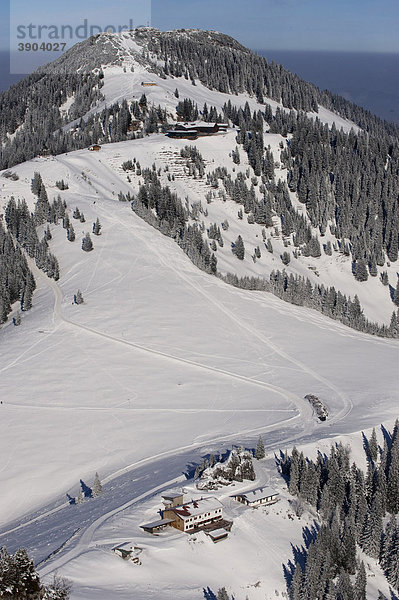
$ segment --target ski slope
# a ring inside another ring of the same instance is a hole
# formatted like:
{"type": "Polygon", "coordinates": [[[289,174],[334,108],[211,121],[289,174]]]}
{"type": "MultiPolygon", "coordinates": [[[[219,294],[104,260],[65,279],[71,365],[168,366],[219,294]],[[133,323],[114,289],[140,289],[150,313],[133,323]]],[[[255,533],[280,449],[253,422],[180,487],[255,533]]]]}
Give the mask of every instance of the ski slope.
{"type": "MultiPolygon", "coordinates": [[[[275,254],[254,263],[249,256],[242,265],[230,252],[230,243],[243,228],[246,244],[255,244],[258,231],[234,218],[238,207],[230,201],[206,203],[204,181],[185,178],[176,158],[185,143],[155,135],[148,139],[107,145],[98,154],[83,150],[56,157],[39,158],[15,167],[19,181],[1,178],[1,211],[10,197],[25,198],[33,210],[35,200],[29,188],[35,170],[42,175],[50,199],[59,193],[67,202],[70,218],[76,205],[86,216],[85,224],[74,220],[76,242],[69,242],[61,225],[53,226],[50,248],[60,262],[61,278],[55,283],[32,266],[37,283],[32,310],[23,314],[21,327],[13,327],[11,318],[1,329],[0,380],[0,447],[2,459],[0,470],[0,541],[10,548],[26,546],[38,562],[52,556],[41,565],[43,576],[57,569],[74,581],[73,599],[126,597],[138,582],[126,565],[110,554],[110,548],[126,536],[137,536],[137,525],[155,512],[153,495],[175,483],[187,466],[206,454],[239,442],[253,448],[260,432],[270,450],[355,432],[396,418],[398,399],[396,376],[399,342],[371,337],[354,331],[311,310],[286,304],[270,294],[236,289],[198,270],[171,240],[144,223],[125,202],[118,202],[118,193],[137,190],[141,179],[135,175],[129,183],[120,163],[135,156],[143,166],[163,166],[169,155],[177,174],[173,189],[208,208],[207,225],[227,217],[231,223],[218,257],[220,270],[267,275],[277,262],[275,254]],[[109,490],[100,501],[73,508],[66,504],[65,493],[77,496],[80,478],[90,485],[97,470],[109,490]],[[303,396],[313,392],[327,405],[330,417],[320,424],[303,396]],[[81,240],[98,216],[102,225],[101,236],[93,236],[94,250],[88,254],[81,250],[81,240]],[[86,303],[74,306],[73,296],[80,288],[86,303]],[[70,189],[60,192],[54,181],[67,180],[70,189]]],[[[165,558],[153,539],[146,550],[150,559],[140,575],[139,598],[196,598],[202,585],[224,585],[236,571],[236,586],[241,572],[232,558],[238,554],[243,562],[252,542],[259,548],[265,531],[256,520],[237,513],[237,532],[232,536],[223,573],[209,575],[211,563],[223,560],[226,545],[211,546],[200,536],[196,545],[167,533],[161,541],[165,558]],[[193,561],[196,566],[191,584],[170,566],[176,561],[187,570],[193,561]],[[153,565],[160,576],[153,585],[147,583],[153,565]]],[[[197,140],[209,170],[214,163],[234,168],[229,153],[234,144],[234,131],[224,136],[197,140]]],[[[282,586],[280,557],[260,588],[253,587],[266,557],[263,548],[250,572],[255,580],[236,597],[259,599],[266,585],[282,586]]],[[[301,540],[301,522],[276,541],[276,556],[289,558],[290,540],[301,540]]],[[[352,295],[359,285],[346,270],[330,264],[331,280],[339,277],[352,295]]],[[[369,306],[382,320],[389,314],[386,299],[379,295],[379,287],[369,306]]],[[[289,508],[286,500],[284,512],[274,512],[271,545],[289,508]]],[[[366,308],[369,289],[358,295],[366,308]]],[[[279,135],[269,141],[277,148],[279,135]]],[[[306,264],[295,268],[307,272],[306,264]]]]}
{"type": "MultiPolygon", "coordinates": [[[[4,180],[2,191],[3,204],[10,195],[26,198],[34,206],[29,184],[34,171],[40,170],[51,199],[55,181],[64,178],[70,189],[60,193],[67,202],[70,215],[76,205],[85,213],[86,223],[74,222],[77,241],[69,243],[61,225],[52,227],[51,251],[60,259],[61,277],[57,284],[35,270],[38,286],[32,311],[23,315],[22,327],[14,328],[10,318],[1,331],[3,347],[7,348],[0,361],[4,466],[1,475],[7,487],[0,501],[2,520],[5,524],[49,500],[76,489],[79,478],[91,477],[97,469],[104,477],[126,463],[197,441],[211,441],[214,437],[288,422],[302,436],[334,425],[334,432],[367,426],[395,413],[396,388],[392,377],[399,343],[359,334],[312,311],[286,304],[268,294],[234,289],[196,269],[174,243],[139,219],[126,203],[118,202],[117,193],[130,189],[120,163],[140,150],[142,163],[168,142],[156,135],[149,142],[140,140],[110,145],[98,154],[80,151],[54,158],[40,158],[16,167],[20,181],[4,180]],[[312,392],[324,399],[333,417],[324,426],[316,422],[302,396],[312,392]],[[90,253],[81,252],[80,239],[98,216],[103,227],[100,237],[93,236],[94,250],[90,253]],[[71,304],[78,288],[83,292],[85,304],[78,306],[71,304]],[[16,486],[23,480],[26,494],[15,494],[16,486]],[[29,463],[32,459],[36,469],[29,475],[29,463]],[[378,379],[373,370],[378,363],[378,379]],[[18,438],[18,446],[8,442],[18,438]]],[[[205,156],[211,140],[201,140],[205,156]]],[[[227,260],[238,262],[232,254],[227,260]]]]}

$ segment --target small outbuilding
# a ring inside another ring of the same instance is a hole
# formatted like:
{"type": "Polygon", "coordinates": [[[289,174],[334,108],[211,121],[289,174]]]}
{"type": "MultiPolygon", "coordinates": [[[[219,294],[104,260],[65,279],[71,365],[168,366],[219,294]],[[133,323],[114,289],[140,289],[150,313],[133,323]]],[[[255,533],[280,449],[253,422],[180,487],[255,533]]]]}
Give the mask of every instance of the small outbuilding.
{"type": "Polygon", "coordinates": [[[173,524],[175,520],[168,518],[164,518],[159,520],[145,524],[141,525],[140,527],[145,531],[152,534],[156,533],[164,529],[168,526],[173,524]]]}
{"type": "Polygon", "coordinates": [[[97,144],[92,144],[94,145],[89,146],[88,150],[91,151],[99,151],[101,148],[101,146],[97,144]]]}
{"type": "Polygon", "coordinates": [[[241,503],[253,507],[261,505],[268,505],[276,503],[279,499],[279,493],[270,487],[266,487],[262,488],[256,488],[239,493],[231,496],[236,500],[241,503]]]}
{"type": "Polygon", "coordinates": [[[228,537],[228,531],[222,528],[221,528],[214,530],[205,532],[212,540],[215,544],[216,543],[225,539],[228,537]]]}
{"type": "Polygon", "coordinates": [[[125,560],[128,560],[132,555],[134,551],[134,547],[131,542],[125,542],[113,548],[113,552],[125,560]]]}

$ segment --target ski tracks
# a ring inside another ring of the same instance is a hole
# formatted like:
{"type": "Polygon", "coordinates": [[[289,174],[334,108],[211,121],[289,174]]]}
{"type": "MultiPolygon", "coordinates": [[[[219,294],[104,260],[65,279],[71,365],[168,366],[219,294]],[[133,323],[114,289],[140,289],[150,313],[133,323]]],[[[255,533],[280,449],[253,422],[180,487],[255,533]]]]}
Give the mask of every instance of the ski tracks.
{"type": "MultiPolygon", "coordinates": [[[[261,333],[255,328],[237,317],[235,313],[229,309],[213,295],[207,292],[203,286],[194,282],[194,280],[186,275],[176,267],[173,261],[167,261],[158,249],[156,244],[151,245],[145,235],[140,234],[136,228],[135,233],[152,252],[155,252],[159,260],[166,268],[170,269],[200,294],[216,307],[233,322],[237,326],[243,329],[285,360],[294,365],[301,371],[306,373],[333,391],[341,400],[343,407],[335,416],[330,419],[330,423],[339,421],[346,417],[351,411],[353,407],[352,402],[345,393],[329,380],[315,371],[274,344],[271,340],[261,333]]],[[[297,399],[296,404],[298,409],[302,412],[306,401],[296,396],[297,399]]],[[[128,225],[120,219],[118,219],[120,225],[125,227],[128,225]]],[[[113,219],[117,219],[116,215],[112,214],[113,219]]],[[[103,211],[108,212],[103,205],[103,211]]]]}

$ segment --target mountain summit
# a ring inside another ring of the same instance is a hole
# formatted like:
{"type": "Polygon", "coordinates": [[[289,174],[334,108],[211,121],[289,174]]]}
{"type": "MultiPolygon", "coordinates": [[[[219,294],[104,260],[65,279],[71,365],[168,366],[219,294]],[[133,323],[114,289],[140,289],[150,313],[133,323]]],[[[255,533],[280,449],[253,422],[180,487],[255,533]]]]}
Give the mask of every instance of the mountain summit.
{"type": "Polygon", "coordinates": [[[118,191],[123,199],[134,199],[133,208],[148,221],[157,201],[153,198],[169,187],[168,203],[182,218],[156,222],[159,228],[175,239],[198,266],[239,286],[271,291],[289,302],[307,305],[360,330],[396,337],[398,294],[395,265],[398,255],[399,213],[397,209],[399,157],[397,129],[342,99],[319,89],[247,49],[227,35],[213,31],[183,30],[163,32],[149,27],[120,33],[101,33],[80,43],[0,96],[1,166],[6,169],[38,156],[56,156],[75,150],[118,142],[133,143],[135,153],[123,167],[131,187],[121,186],[118,191]],[[175,137],[187,165],[179,176],[190,179],[194,174],[195,190],[186,200],[170,171],[156,181],[145,171],[130,168],[151,141],[161,169],[172,168],[161,156],[167,137],[175,137]],[[221,206],[216,215],[210,207],[197,209],[204,202],[221,206]],[[185,140],[197,141],[195,147],[185,148],[185,140]],[[212,141],[201,138],[206,133],[212,134],[212,141]],[[224,222],[236,224],[229,231],[224,222]],[[224,205],[226,199],[238,206],[224,205]]]}

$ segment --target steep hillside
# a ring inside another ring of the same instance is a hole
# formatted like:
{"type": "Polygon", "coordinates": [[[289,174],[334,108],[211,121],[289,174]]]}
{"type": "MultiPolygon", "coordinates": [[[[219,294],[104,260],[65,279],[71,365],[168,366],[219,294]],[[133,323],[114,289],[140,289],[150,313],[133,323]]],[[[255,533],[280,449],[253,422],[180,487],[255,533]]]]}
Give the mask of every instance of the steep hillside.
{"type": "MultiPolygon", "coordinates": [[[[253,600],[285,590],[281,563],[289,560],[290,542],[301,544],[301,523],[285,528],[293,513],[283,482],[274,481],[285,498],[270,514],[228,508],[238,525],[224,548],[201,535],[195,544],[173,534],[149,539],[136,529],[157,510],[154,494],[184,483],[204,456],[239,443],[252,449],[261,432],[269,452],[357,431],[393,421],[397,415],[397,339],[396,312],[398,144],[395,130],[345,103],[337,116],[332,98],[260,59],[228,37],[213,32],[140,30],[119,36],[105,34],[86,42],[2,96],[1,128],[3,170],[0,174],[2,266],[0,270],[1,315],[0,404],[0,449],[3,462],[0,471],[0,546],[27,547],[45,576],[58,567],[74,580],[74,599],[122,597],[140,590],[140,598],[196,597],[203,587],[231,584],[231,594],[253,600]],[[138,539],[145,547],[137,577],[110,550],[124,538],[138,539]],[[164,134],[186,121],[191,128],[223,121],[227,130],[190,140],[169,138],[164,134]],[[74,507],[70,502],[79,495],[79,480],[90,486],[97,471],[106,491],[101,497],[74,507]],[[328,419],[321,423],[305,396],[315,394],[328,409],[328,419]],[[197,563],[190,583],[175,565],[189,566],[191,556],[197,563]],[[210,566],[225,556],[232,561],[209,577],[210,566]],[[272,570],[263,573],[270,543],[275,554],[272,570]],[[246,573],[245,562],[256,547],[263,547],[246,573]],[[159,578],[149,586],[149,574],[155,570],[159,578]],[[90,143],[101,145],[97,152],[87,150],[90,143]]],[[[256,483],[268,484],[265,471],[256,483]]],[[[311,524],[311,512],[302,521],[311,524]]]]}
{"type": "MultiPolygon", "coordinates": [[[[178,194],[178,202],[189,211],[185,217],[188,226],[197,225],[204,253],[213,253],[213,271],[235,285],[267,290],[292,303],[308,306],[357,329],[395,338],[399,329],[396,308],[399,303],[397,273],[399,214],[397,209],[399,157],[398,137],[394,128],[341,103],[341,111],[358,118],[361,128],[325,107],[335,105],[331,97],[249,51],[224,34],[191,30],[164,32],[145,28],[119,34],[100,34],[76,46],[52,64],[47,65],[0,97],[6,110],[2,111],[3,166],[9,166],[35,155],[55,155],[94,143],[137,140],[133,155],[125,146],[124,158],[115,168],[134,159],[151,169],[154,156],[159,176],[157,185],[167,186],[178,194]],[[186,142],[170,142],[158,132],[171,130],[179,120],[196,120],[229,123],[228,133],[197,140],[197,157],[194,162],[186,152],[186,164],[173,173],[186,142]],[[196,173],[195,161],[205,161],[200,173],[196,173]],[[237,239],[243,246],[238,254],[234,251],[237,239]]],[[[152,195],[150,179],[125,170],[129,188],[122,193],[132,200],[138,192],[152,195]]],[[[13,194],[12,173],[5,172],[3,203],[13,194]]],[[[3,315],[9,310],[11,296],[2,286],[3,315]]],[[[181,234],[169,223],[167,233],[179,241],[181,234]]],[[[134,207],[144,218],[143,204],[139,198],[134,207]]],[[[24,279],[18,288],[23,292],[24,279]]]]}
{"type": "MultiPolygon", "coordinates": [[[[30,190],[33,173],[40,171],[50,199],[58,193],[64,201],[77,238],[71,242],[61,222],[49,224],[52,239],[48,241],[50,252],[59,258],[59,280],[50,279],[29,260],[37,285],[31,310],[20,313],[21,326],[13,326],[11,316],[0,332],[7,352],[2,355],[1,380],[4,455],[9,467],[2,472],[8,484],[2,498],[5,521],[70,489],[78,479],[98,470],[109,473],[124,465],[166,450],[259,428],[276,428],[276,440],[285,428],[290,438],[329,428],[351,430],[363,423],[370,425],[395,413],[397,343],[357,333],[308,309],[291,306],[264,292],[238,290],[196,268],[174,241],[154,229],[135,214],[127,202],[118,201],[119,190],[126,194],[133,189],[120,165],[130,157],[140,156],[142,164],[166,164],[175,176],[176,189],[189,195],[192,204],[204,191],[202,180],[182,175],[185,165],[178,152],[183,142],[153,135],[147,142],[140,140],[111,144],[97,153],[84,150],[57,157],[40,158],[14,168],[19,180],[5,179],[2,196],[25,197],[33,210],[35,196],[30,190]],[[326,402],[331,418],[323,425],[313,418],[305,394],[314,393],[326,402]],[[35,460],[35,477],[29,481],[30,494],[14,493],[24,481],[31,459],[35,460]],[[90,252],[82,251],[82,238],[89,231],[95,248],[90,252]],[[97,217],[101,224],[101,236],[91,234],[97,217]],[[72,303],[78,290],[83,294],[84,304],[72,303]],[[54,183],[63,179],[69,188],[61,191],[54,183]],[[77,206],[85,221],[72,217],[77,206]],[[20,440],[17,446],[6,443],[9,438],[20,440]],[[377,379],[373,365],[379,364],[377,379]],[[53,460],[45,460],[50,450],[53,460]]],[[[230,243],[239,230],[240,220],[233,221],[235,202],[214,201],[202,206],[209,209],[208,223],[213,212],[231,206],[231,225],[224,235],[220,269],[245,268],[231,251],[230,243]]],[[[212,166],[214,138],[204,138],[202,151],[212,166]]],[[[253,269],[263,264],[249,260],[246,264],[253,269]]],[[[225,150],[226,163],[231,160],[225,150]]]]}

